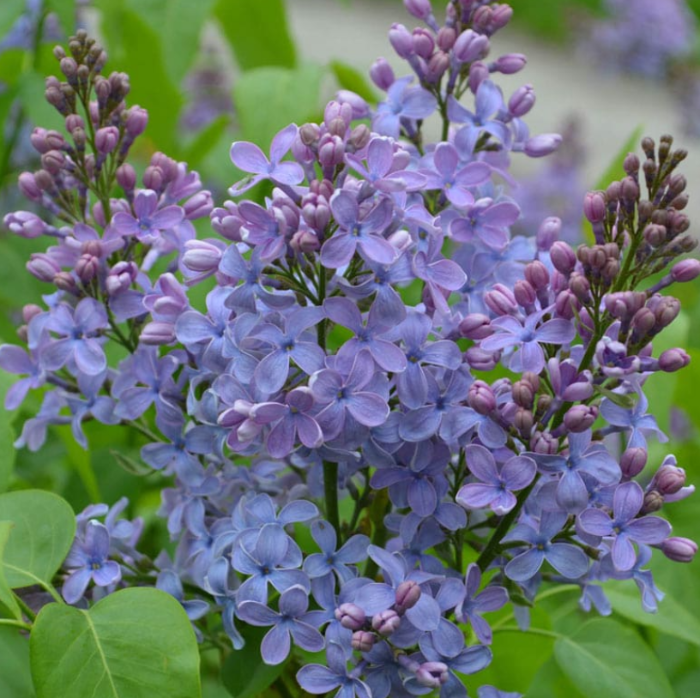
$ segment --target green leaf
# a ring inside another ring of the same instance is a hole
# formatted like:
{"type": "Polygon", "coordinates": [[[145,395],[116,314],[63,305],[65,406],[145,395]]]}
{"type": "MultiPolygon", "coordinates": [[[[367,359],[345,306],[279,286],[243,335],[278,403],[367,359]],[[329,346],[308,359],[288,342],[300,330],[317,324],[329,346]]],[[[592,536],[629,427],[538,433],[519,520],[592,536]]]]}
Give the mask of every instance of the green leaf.
{"type": "Polygon", "coordinates": [[[554,652],[557,664],[585,697],[669,697],[673,695],[672,689],[656,657],[635,631],[609,619],[595,619],[582,626],[572,637],[562,637],[555,643],[554,652]]]}
{"type": "Polygon", "coordinates": [[[25,0],[3,0],[0,4],[0,37],[4,37],[11,29],[18,18],[24,13],[25,7],[25,0]]]}
{"type": "Polygon", "coordinates": [[[291,122],[300,124],[315,118],[319,110],[319,100],[320,84],[323,72],[318,65],[306,65],[294,70],[280,68],[260,68],[249,71],[240,76],[234,88],[234,101],[238,113],[243,138],[259,145],[264,151],[268,150],[272,138],[278,131],[291,122]]]}
{"type": "MultiPolygon", "coordinates": [[[[17,620],[21,620],[21,612],[18,604],[6,579],[4,569],[0,568],[0,602],[7,607],[17,620]]],[[[0,562],[2,562],[5,548],[9,539],[10,532],[14,525],[9,521],[0,521],[0,562]]]]}
{"type": "Polygon", "coordinates": [[[106,597],[89,610],[81,610],[62,604],[51,604],[43,608],[34,625],[30,640],[30,652],[32,675],[38,694],[44,697],[200,697],[199,655],[194,631],[181,605],[170,595],[157,589],[141,587],[121,590],[106,597]]]}
{"type": "Polygon", "coordinates": [[[330,67],[338,82],[341,88],[354,92],[371,104],[377,103],[377,96],[374,90],[368,81],[362,73],[353,67],[340,61],[335,60],[330,63],[330,67]]]}
{"type": "Polygon", "coordinates": [[[2,450],[0,453],[0,493],[6,491],[10,482],[15,462],[16,450],[14,446],[15,437],[15,432],[12,423],[12,415],[9,411],[3,410],[0,414],[0,445],[2,445],[2,450]]]}
{"type": "Polygon", "coordinates": [[[129,5],[162,39],[162,56],[165,68],[174,84],[179,85],[196,57],[200,44],[199,39],[202,28],[210,13],[214,0],[161,0],[129,0],[129,5]]]}
{"type": "Polygon", "coordinates": [[[47,586],[67,555],[73,541],[75,530],[75,516],[70,506],[60,497],[52,493],[36,490],[25,490],[12,492],[0,495],[0,513],[4,519],[13,522],[15,527],[11,531],[4,553],[3,564],[7,582],[12,589],[36,584],[47,586]]]}
{"type": "Polygon", "coordinates": [[[268,66],[294,67],[296,62],[296,54],[294,45],[288,30],[284,0],[217,0],[214,10],[214,15],[220,23],[221,28],[233,51],[238,64],[242,70],[246,71],[256,68],[268,66]]]}
{"type": "Polygon", "coordinates": [[[75,0],[48,0],[46,3],[46,9],[56,14],[62,29],[68,37],[76,31],[76,15],[75,0]]]}
{"type": "Polygon", "coordinates": [[[284,668],[285,662],[272,666],[265,664],[260,654],[260,646],[263,638],[267,631],[253,627],[249,627],[241,631],[246,641],[245,646],[240,650],[235,651],[228,656],[221,669],[221,677],[224,685],[233,697],[253,697],[261,695],[279,676],[284,668]]]}
{"type": "Polygon", "coordinates": [[[597,386],[596,391],[601,395],[609,399],[610,401],[619,406],[626,409],[630,409],[634,407],[638,400],[635,395],[625,394],[619,394],[612,391],[601,386],[597,386]]]}
{"type": "Polygon", "coordinates": [[[30,70],[24,72],[21,79],[18,83],[18,89],[23,108],[32,124],[41,126],[47,129],[63,129],[63,120],[58,111],[45,100],[45,78],[37,72],[30,70]]]}
{"type": "Polygon", "coordinates": [[[223,114],[214,119],[211,123],[201,129],[187,147],[184,155],[184,159],[192,167],[197,167],[206,157],[220,142],[226,130],[230,123],[230,116],[223,114]]]}
{"type": "Polygon", "coordinates": [[[31,677],[29,657],[29,640],[13,628],[0,626],[0,697],[9,698],[32,698],[36,696],[31,677]]]}
{"type": "Polygon", "coordinates": [[[583,697],[576,688],[561,670],[558,666],[553,658],[549,658],[545,663],[541,665],[527,690],[526,697],[562,698],[583,697]]]}
{"type": "Polygon", "coordinates": [[[666,634],[671,635],[689,642],[700,647],[700,621],[670,594],[666,593],[663,600],[659,603],[658,612],[653,614],[645,612],[641,606],[639,591],[633,581],[611,581],[605,584],[605,591],[612,605],[615,612],[641,625],[654,628],[666,634]]]}

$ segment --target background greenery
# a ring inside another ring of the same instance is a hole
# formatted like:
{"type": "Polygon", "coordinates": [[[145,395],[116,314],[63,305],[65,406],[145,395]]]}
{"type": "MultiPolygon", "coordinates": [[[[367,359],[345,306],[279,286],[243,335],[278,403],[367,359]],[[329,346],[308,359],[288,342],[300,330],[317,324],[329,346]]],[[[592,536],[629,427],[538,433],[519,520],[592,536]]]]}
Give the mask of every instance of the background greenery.
{"type": "MultiPolygon", "coordinates": [[[[301,123],[320,117],[322,106],[338,87],[345,87],[373,100],[374,92],[360,73],[330,56],[324,64],[302,63],[286,20],[283,0],[96,0],[86,8],[68,0],[47,0],[46,9],[56,14],[64,34],[73,32],[78,17],[98,32],[110,55],[108,69],[128,72],[131,82],[130,103],[147,107],[151,120],[138,154],[142,165],[159,149],[199,170],[206,185],[220,195],[238,177],[227,155],[231,141],[239,137],[266,146],[274,132],[291,121],[301,123]],[[209,68],[205,43],[214,41],[224,66],[223,111],[197,130],[183,128],[183,116],[191,106],[191,72],[209,68]]],[[[532,615],[531,632],[517,632],[510,607],[493,615],[495,664],[467,683],[471,690],[484,683],[541,696],[696,696],[700,691],[700,563],[675,565],[655,555],[654,574],[666,597],[657,615],[644,614],[633,582],[619,582],[607,588],[616,613],[605,619],[579,612],[576,591],[569,585],[548,590],[532,615]]],[[[74,442],[68,426],[50,429],[48,441],[39,453],[16,452],[12,446],[24,420],[39,408],[36,396],[21,410],[0,413],[0,492],[42,488],[61,495],[77,513],[91,502],[113,503],[124,495],[131,500],[131,514],[146,517],[145,548],[155,552],[169,544],[163,523],[156,516],[164,480],[156,474],[141,474],[138,457],[141,438],[119,427],[86,426],[91,449],[86,453],[74,442]]],[[[19,200],[14,186],[18,170],[35,168],[26,138],[32,125],[60,128],[62,119],[43,100],[43,76],[57,72],[51,41],[0,52],[0,123],[4,124],[0,156],[0,199],[3,213],[28,206],[19,200]]],[[[661,338],[657,352],[671,346],[689,347],[695,360],[681,375],[657,375],[646,385],[651,407],[664,430],[669,428],[672,408],[681,409],[688,422],[683,439],[651,447],[650,468],[658,466],[666,453],[675,453],[692,482],[700,482],[700,336],[699,285],[686,285],[681,289],[683,317],[661,338]]],[[[0,232],[0,340],[14,343],[22,305],[51,290],[25,272],[24,261],[41,244],[12,237],[0,232]]],[[[263,693],[272,681],[292,693],[296,684],[279,677],[283,669],[263,667],[253,638],[249,646],[227,658],[219,675],[219,654],[203,654],[202,677],[204,694],[249,696],[263,693]]],[[[516,26],[556,42],[566,42],[571,13],[584,8],[600,12],[600,0],[513,0],[516,26]]],[[[30,697],[47,689],[33,686],[28,670],[29,642],[11,628],[0,627],[0,696],[30,697]]],[[[666,508],[677,534],[700,539],[700,497],[666,508]]],[[[1,0],[0,5],[0,37],[6,35],[25,8],[25,0],[1,0]]],[[[44,623],[31,647],[44,643],[43,631],[49,623],[60,629],[80,629],[85,620],[67,611],[44,623]]],[[[132,610],[167,609],[170,601],[125,600],[139,592],[120,593],[132,610]]],[[[95,626],[110,617],[109,605],[91,611],[95,626]]],[[[8,494],[0,503],[0,520],[8,519],[12,504],[8,494]]],[[[158,639],[178,635],[153,623],[158,639]]],[[[0,395],[14,380],[0,373],[0,395]]],[[[0,526],[0,558],[9,535],[0,526]]],[[[79,693],[66,676],[66,692],[79,693]]],[[[134,688],[119,689],[119,694],[134,693],[134,688]]],[[[3,598],[3,579],[0,574],[0,602],[3,598]]],[[[397,21],[403,17],[397,2],[397,21]]],[[[700,11],[700,0],[691,2],[700,11]]]]}

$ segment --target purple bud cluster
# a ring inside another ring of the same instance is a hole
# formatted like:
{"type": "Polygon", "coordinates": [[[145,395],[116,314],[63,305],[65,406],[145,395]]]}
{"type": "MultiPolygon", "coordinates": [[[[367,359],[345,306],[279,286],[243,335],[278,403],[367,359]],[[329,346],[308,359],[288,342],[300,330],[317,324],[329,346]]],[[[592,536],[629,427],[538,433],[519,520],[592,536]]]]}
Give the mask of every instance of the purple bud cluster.
{"type": "Polygon", "coordinates": [[[141,458],[149,468],[172,477],[159,510],[176,545],[174,560],[135,553],[140,527],[97,509],[85,515],[66,567],[65,598],[74,603],[128,583],[150,579],[180,601],[193,622],[216,611],[235,650],[244,646],[248,625],[267,628],[260,651],[266,664],[283,663],[295,648],[326,653],[326,663],[300,667],[296,679],[308,693],[344,696],[417,696],[436,689],[444,697],[465,697],[463,676],[490,664],[492,632],[483,615],[502,608],[512,595],[534,597],[542,582],[564,579],[582,588],[582,605],[610,611],[599,581],[636,578],[648,610],[660,595],[645,567],[655,546],[673,561],[691,561],[697,548],[654,512],[693,492],[671,455],[653,475],[645,473],[648,438],[665,439],[649,410],[642,384],[651,373],[680,370],[689,360],[681,348],[654,357],[654,338],[678,317],[680,303],[665,290],[700,273],[698,261],[677,259],[690,250],[684,178],[675,172],[686,152],[644,139],[645,163],[628,155],[625,179],[587,196],[583,205],[596,242],[576,249],[558,239],[559,224],[550,219],[536,238],[510,235],[520,209],[497,182],[507,172],[511,152],[542,157],[558,146],[556,135],[531,137],[521,118],[535,103],[530,85],[506,101],[492,78],[520,71],[526,60],[516,53],[488,60],[491,38],[512,16],[505,4],[465,0],[450,3],[441,26],[427,0],[405,0],[406,7],[425,27],[392,26],[389,41],[414,74],[398,79],[381,59],[370,73],[387,97],[375,109],[353,93],[342,92],[326,108],[322,122],[288,126],[276,135],[267,154],[251,143],[234,142],[230,159],[247,176],[229,189],[234,198],[261,182],[268,187],[263,203],[240,199],[215,208],[196,174],[160,153],[153,156],[139,185],[125,155],[147,119],[141,110],[125,107],[126,76],[98,77],[103,55],[84,37],[71,41],[71,61],[58,52],[67,82],[50,81],[48,100],[66,114],[73,142],[40,131],[36,139],[49,155],[41,171],[20,180],[64,225],[58,228],[22,211],[7,216],[7,226],[21,236],[48,236],[57,244],[30,261],[30,272],[55,286],[45,309],[27,305],[19,334],[26,346],[0,347],[0,366],[22,377],[8,395],[8,406],[17,407],[30,389],[46,388],[41,410],[26,422],[19,444],[39,449],[50,425],[69,423],[84,446],[83,420],[120,423],[143,435],[141,458]],[[442,140],[425,144],[422,123],[435,113],[442,119],[442,140]],[[217,238],[196,239],[191,221],[208,215],[217,238]],[[193,286],[207,292],[205,309],[190,301],[193,286]],[[107,344],[122,347],[122,361],[110,366],[107,344]],[[301,547],[298,531],[308,531],[315,545],[301,547]],[[87,131],[75,111],[80,102],[89,117],[87,131]],[[495,381],[487,373],[500,365],[510,371],[495,381]],[[353,506],[341,520],[337,504],[343,498],[353,506]],[[465,624],[480,643],[466,644],[465,624]]]}

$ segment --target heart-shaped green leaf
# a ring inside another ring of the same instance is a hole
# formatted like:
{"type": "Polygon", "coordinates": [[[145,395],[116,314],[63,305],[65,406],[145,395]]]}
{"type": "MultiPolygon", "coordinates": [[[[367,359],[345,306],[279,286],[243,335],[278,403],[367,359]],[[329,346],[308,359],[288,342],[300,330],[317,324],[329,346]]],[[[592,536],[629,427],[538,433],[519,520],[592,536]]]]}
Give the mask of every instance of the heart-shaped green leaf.
{"type": "Polygon", "coordinates": [[[82,610],[61,604],[51,604],[43,608],[34,625],[30,641],[30,652],[32,675],[37,692],[41,697],[196,697],[200,696],[199,655],[195,634],[184,610],[173,597],[155,588],[134,588],[121,590],[105,598],[89,610],[82,610]]]}
{"type": "Polygon", "coordinates": [[[2,559],[5,577],[11,589],[38,584],[46,587],[63,562],[71,546],[75,533],[75,516],[69,504],[57,495],[45,491],[35,490],[25,490],[12,492],[0,495],[0,519],[14,523],[2,559]]]}
{"type": "MultiPolygon", "coordinates": [[[[21,612],[18,604],[6,579],[4,571],[0,566],[0,603],[4,604],[17,619],[21,620],[21,612]]],[[[7,521],[0,521],[0,562],[3,562],[3,554],[14,523],[7,521]]]]}

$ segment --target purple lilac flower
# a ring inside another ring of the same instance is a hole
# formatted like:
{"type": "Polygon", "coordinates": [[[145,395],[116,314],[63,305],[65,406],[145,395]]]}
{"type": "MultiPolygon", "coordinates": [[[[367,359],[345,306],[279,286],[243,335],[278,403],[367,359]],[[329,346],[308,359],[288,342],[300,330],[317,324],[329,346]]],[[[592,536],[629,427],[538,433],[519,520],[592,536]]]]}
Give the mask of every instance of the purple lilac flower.
{"type": "Polygon", "coordinates": [[[636,559],[633,543],[652,544],[659,544],[670,534],[671,528],[668,522],[656,516],[646,516],[638,518],[644,502],[644,493],[637,482],[626,482],[617,487],[613,501],[613,517],[602,510],[591,507],[579,515],[580,526],[585,532],[598,537],[612,537],[612,562],[619,571],[628,571],[634,566],[636,559]]]}
{"type": "Polygon", "coordinates": [[[36,350],[26,351],[19,346],[7,345],[0,345],[0,368],[12,374],[27,375],[13,384],[5,395],[5,409],[14,410],[23,402],[29,390],[43,386],[46,381],[46,373],[42,366],[36,350]]]}
{"type": "Polygon", "coordinates": [[[437,102],[434,96],[421,87],[409,85],[414,78],[408,76],[397,80],[388,88],[386,101],[379,103],[378,107],[372,122],[373,130],[380,134],[397,139],[399,137],[402,120],[410,120],[423,119],[431,115],[437,107],[437,102]]]}
{"type": "Polygon", "coordinates": [[[471,482],[462,486],[455,499],[465,508],[483,508],[488,506],[499,516],[511,511],[517,500],[513,492],[523,489],[531,483],[536,473],[536,464],[531,458],[524,456],[513,457],[505,462],[499,470],[491,452],[485,448],[478,445],[470,445],[465,448],[465,454],[467,466],[471,472],[481,483],[471,482]]]}
{"type": "Polygon", "coordinates": [[[468,208],[468,215],[464,218],[456,218],[450,223],[449,230],[451,237],[457,242],[470,242],[475,238],[490,249],[501,250],[505,248],[509,240],[508,229],[517,219],[520,212],[518,206],[508,200],[495,201],[487,197],[478,200],[468,208]]]}
{"type": "Polygon", "coordinates": [[[493,612],[503,607],[509,600],[507,589],[497,586],[489,586],[480,593],[478,593],[481,583],[481,572],[476,564],[469,564],[465,576],[465,596],[455,609],[455,618],[462,623],[470,623],[477,637],[483,644],[492,644],[492,632],[490,626],[481,615],[486,612],[493,612]]]}
{"type": "Polygon", "coordinates": [[[324,695],[338,688],[337,697],[361,697],[368,698],[373,696],[367,684],[360,680],[347,670],[347,660],[345,652],[339,644],[331,642],[327,647],[326,652],[327,666],[316,664],[310,664],[303,667],[297,674],[297,680],[302,688],[313,695],[324,695]]]}
{"type": "Polygon", "coordinates": [[[279,599],[279,613],[266,605],[253,601],[243,601],[238,608],[238,617],[252,625],[271,627],[263,639],[261,646],[261,655],[266,664],[275,665],[283,662],[289,654],[291,646],[291,636],[297,646],[308,651],[318,651],[324,648],[324,639],[316,629],[301,619],[308,610],[308,593],[303,587],[296,585],[284,590],[279,599]]]}
{"type": "Polygon", "coordinates": [[[451,95],[448,99],[448,116],[452,122],[468,124],[464,129],[478,133],[485,132],[491,135],[507,146],[510,140],[510,134],[505,124],[496,117],[505,107],[501,90],[490,80],[484,80],[479,86],[476,92],[475,113],[471,112],[465,108],[451,95]]]}
{"type": "Polygon", "coordinates": [[[307,556],[304,562],[303,569],[311,579],[329,575],[333,572],[337,575],[340,584],[345,583],[356,575],[353,569],[346,565],[362,561],[366,558],[370,539],[364,535],[353,535],[337,550],[337,535],[334,529],[327,521],[319,520],[312,525],[311,531],[314,540],[321,549],[321,553],[313,553],[307,556]]]}
{"type": "Polygon", "coordinates": [[[134,236],[139,240],[147,244],[152,244],[159,238],[162,232],[174,228],[183,221],[185,211],[177,205],[170,205],[159,209],[158,194],[152,190],[142,190],[135,196],[133,205],[134,215],[126,212],[119,212],[115,214],[112,223],[115,230],[119,235],[125,237],[134,236]]]}
{"type": "Polygon", "coordinates": [[[74,604],[80,600],[91,580],[98,586],[106,587],[116,583],[121,579],[121,568],[117,563],[108,559],[110,547],[110,537],[106,527],[101,523],[95,520],[91,520],[85,524],[84,537],[75,541],[66,559],[65,567],[72,571],[62,586],[62,594],[67,603],[74,604]]]}
{"type": "Polygon", "coordinates": [[[627,448],[647,448],[646,433],[654,433],[660,442],[667,442],[668,438],[660,429],[654,417],[647,413],[648,401],[643,392],[638,390],[639,400],[633,409],[626,409],[618,405],[609,399],[604,399],[600,408],[601,415],[612,425],[630,432],[627,443],[627,448]]]}
{"type": "Polygon", "coordinates": [[[258,146],[252,143],[238,141],[233,143],[230,150],[230,156],[234,165],[244,172],[251,173],[252,177],[247,178],[229,188],[229,194],[236,197],[248,190],[264,179],[269,179],[276,183],[284,185],[297,185],[304,179],[304,171],[298,163],[281,161],[289,151],[297,135],[298,128],[295,124],[291,124],[276,134],[271,143],[269,160],[258,146]]]}
{"type": "Polygon", "coordinates": [[[528,315],[523,323],[514,317],[507,316],[499,317],[490,323],[496,332],[481,342],[481,349],[491,352],[506,349],[514,349],[509,365],[511,370],[517,372],[529,371],[539,375],[545,365],[545,356],[541,344],[563,345],[571,342],[575,336],[575,329],[570,321],[558,318],[540,323],[546,311],[539,312],[528,315]]]}
{"type": "Polygon", "coordinates": [[[511,530],[501,542],[525,542],[531,546],[525,551],[515,556],[505,567],[505,574],[514,581],[521,582],[527,581],[537,573],[546,560],[561,574],[570,579],[576,579],[584,575],[588,568],[589,559],[580,548],[575,545],[551,541],[560,534],[568,516],[564,513],[546,512],[541,515],[539,529],[535,530],[531,525],[521,523],[511,530]]]}

